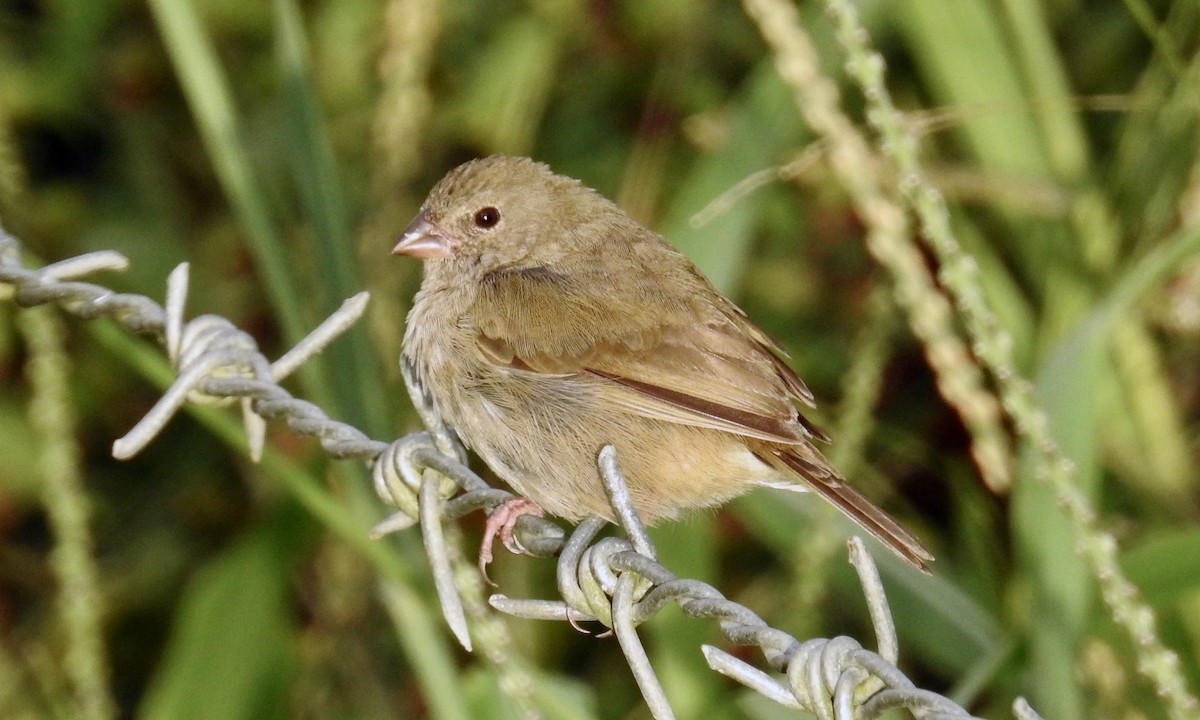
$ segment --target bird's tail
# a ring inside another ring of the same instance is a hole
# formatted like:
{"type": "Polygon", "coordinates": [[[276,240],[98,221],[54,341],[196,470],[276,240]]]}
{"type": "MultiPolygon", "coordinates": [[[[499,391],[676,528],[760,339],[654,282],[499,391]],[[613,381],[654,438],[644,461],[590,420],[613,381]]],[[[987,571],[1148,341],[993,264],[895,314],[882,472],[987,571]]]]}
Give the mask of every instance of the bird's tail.
{"type": "Polygon", "coordinates": [[[832,469],[818,451],[811,447],[770,445],[759,448],[756,453],[761,459],[777,469],[799,477],[807,487],[821,496],[875,537],[904,560],[927,574],[933,557],[916,539],[889,516],[865,497],[848,485],[838,473],[832,469]]]}

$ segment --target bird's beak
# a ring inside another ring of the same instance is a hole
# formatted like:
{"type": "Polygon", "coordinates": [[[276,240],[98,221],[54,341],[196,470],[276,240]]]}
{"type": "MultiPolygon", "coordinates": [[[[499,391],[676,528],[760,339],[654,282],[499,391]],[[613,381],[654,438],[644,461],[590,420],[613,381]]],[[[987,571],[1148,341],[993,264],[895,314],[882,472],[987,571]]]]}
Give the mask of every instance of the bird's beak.
{"type": "Polygon", "coordinates": [[[420,212],[405,229],[401,238],[390,252],[395,255],[409,255],[423,260],[436,259],[446,259],[452,257],[460,242],[446,233],[440,228],[429,220],[425,212],[420,212]]]}

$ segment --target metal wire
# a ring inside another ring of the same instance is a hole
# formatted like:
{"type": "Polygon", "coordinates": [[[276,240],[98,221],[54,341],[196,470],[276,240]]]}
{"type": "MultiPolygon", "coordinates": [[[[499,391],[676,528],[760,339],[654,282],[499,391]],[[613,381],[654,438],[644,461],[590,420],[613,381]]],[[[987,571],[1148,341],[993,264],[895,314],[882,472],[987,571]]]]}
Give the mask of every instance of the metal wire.
{"type": "MultiPolygon", "coordinates": [[[[166,308],[145,296],[121,293],[74,279],[96,271],[125,269],[129,262],[114,252],[90,253],[32,270],[23,265],[17,240],[0,228],[0,284],[12,286],[14,300],[23,307],[52,303],[83,319],[110,317],[135,333],[152,335],[162,343],[178,377],[148,414],[112,447],[114,456],[127,459],[150,443],[185,402],[240,402],[253,454],[261,448],[265,420],[281,419],[296,433],[317,438],[331,458],[367,460],[377,495],[397,512],[377,525],[372,534],[376,537],[420,523],[444,616],[455,637],[469,650],[471,642],[463,608],[454,585],[441,523],[479,509],[490,510],[514,495],[488,485],[465,465],[465,455],[408,368],[403,368],[409,392],[428,430],[387,443],[371,439],[352,426],[331,419],[316,405],[294,397],[277,384],[357,320],[366,305],[366,292],[356,296],[274,364],[262,355],[253,339],[220,316],[206,315],[184,322],[188,267],[182,264],[169,278],[166,308]]],[[[656,561],[654,547],[631,504],[615,451],[610,445],[598,454],[598,470],[625,536],[595,539],[607,522],[595,516],[584,520],[568,537],[559,526],[538,517],[522,516],[514,529],[520,544],[537,557],[558,554],[557,582],[561,600],[511,599],[497,593],[488,602],[499,611],[525,618],[578,623],[596,621],[613,630],[655,719],[675,717],[636,630],[669,603],[676,603],[688,617],[717,619],[722,635],[733,645],[758,647],[775,676],[713,646],[701,647],[709,667],[782,705],[812,713],[823,720],[868,720],[899,706],[922,718],[967,719],[973,716],[947,698],[918,688],[898,669],[896,633],[874,562],[858,537],[850,540],[850,557],[863,587],[880,650],[874,653],[848,637],[800,641],[768,624],[746,607],[728,600],[712,585],[677,577],[656,561]]],[[[1013,713],[1021,720],[1040,720],[1024,699],[1017,699],[1013,713]]]]}

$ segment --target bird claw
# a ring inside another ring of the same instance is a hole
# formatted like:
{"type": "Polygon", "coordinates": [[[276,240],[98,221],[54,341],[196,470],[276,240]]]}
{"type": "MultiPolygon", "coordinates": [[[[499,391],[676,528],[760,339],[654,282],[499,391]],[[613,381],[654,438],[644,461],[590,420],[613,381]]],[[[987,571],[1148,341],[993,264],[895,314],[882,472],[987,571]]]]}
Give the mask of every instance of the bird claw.
{"type": "Polygon", "coordinates": [[[515,524],[521,516],[528,515],[544,518],[544,511],[539,505],[525,498],[511,498],[501,503],[489,513],[485,526],[485,530],[479,554],[479,569],[485,580],[494,585],[487,574],[487,567],[494,559],[492,547],[498,534],[505,549],[518,556],[527,552],[514,535],[515,524]]]}

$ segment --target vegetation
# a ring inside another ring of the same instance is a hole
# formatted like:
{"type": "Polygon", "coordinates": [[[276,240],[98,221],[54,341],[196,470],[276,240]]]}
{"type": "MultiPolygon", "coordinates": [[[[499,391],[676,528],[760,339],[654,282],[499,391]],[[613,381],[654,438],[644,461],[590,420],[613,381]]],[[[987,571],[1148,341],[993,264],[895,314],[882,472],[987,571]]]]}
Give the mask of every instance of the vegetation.
{"type": "MultiPolygon", "coordinates": [[[[420,268],[387,252],[432,183],[462,159],[495,152],[530,155],[599,189],[681,248],[784,345],[816,394],[836,465],[930,545],[938,559],[930,579],[879,556],[900,636],[901,666],[919,686],[947,694],[981,717],[1008,718],[1013,697],[1024,694],[1047,719],[1195,717],[1200,674],[1200,373],[1200,8],[1183,1],[1055,2],[944,0],[801,3],[767,0],[501,2],[445,1],[21,0],[0,7],[0,222],[41,263],[108,248],[130,257],[130,271],[97,279],[119,290],[161,297],[167,272],[185,260],[193,271],[188,313],[228,316],[275,358],[356,291],[372,291],[367,319],[288,383],[291,391],[380,440],[418,429],[396,365],[403,320],[420,268]]],[[[110,445],[149,409],[172,377],[157,345],[104,321],[88,322],[5,303],[0,308],[0,710],[2,718],[621,718],[647,715],[614,639],[584,636],[565,624],[504,619],[468,596],[478,653],[463,654],[443,627],[416,531],[369,545],[363,538],[385,514],[360,464],[328,460],[317,445],[271,425],[263,463],[250,463],[236,412],[194,405],[134,460],[114,461],[110,445]]],[[[815,502],[764,491],[654,531],[661,561],[680,575],[705,580],[798,638],[852,635],[871,647],[870,624],[841,541],[852,529],[815,502]]],[[[793,715],[708,671],[698,645],[721,642],[715,628],[669,609],[642,627],[653,663],[680,718],[779,718],[793,715]]],[[[492,576],[510,597],[554,597],[552,562],[501,555],[492,576]]],[[[467,556],[482,529],[478,513],[460,523],[467,556]]]]}

